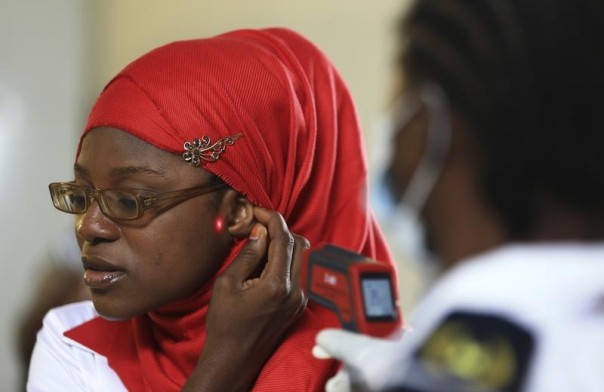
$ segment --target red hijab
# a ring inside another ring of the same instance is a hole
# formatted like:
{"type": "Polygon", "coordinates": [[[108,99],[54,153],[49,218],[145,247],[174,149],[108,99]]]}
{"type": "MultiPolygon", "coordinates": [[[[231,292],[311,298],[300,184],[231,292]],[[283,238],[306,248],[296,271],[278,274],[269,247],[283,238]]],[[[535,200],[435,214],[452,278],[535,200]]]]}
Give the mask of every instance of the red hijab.
{"type": "MultiPolygon", "coordinates": [[[[349,92],[337,71],[321,51],[300,35],[285,29],[235,31],[212,38],[177,42],[156,49],[133,62],[108,83],[93,108],[82,136],[95,127],[111,127],[121,129],[165,151],[182,155],[184,143],[208,135],[212,142],[239,133],[243,135],[214,162],[201,161],[202,168],[215,174],[255,204],[282,213],[292,231],[306,237],[314,244],[329,242],[364,254],[377,260],[391,263],[391,257],[367,203],[366,164],[357,115],[349,92]]],[[[175,391],[180,389],[196,365],[205,337],[205,321],[212,285],[210,281],[193,296],[130,320],[116,322],[97,318],[70,331],[65,334],[105,356],[129,390],[175,391]]],[[[259,391],[322,391],[326,380],[336,371],[334,362],[316,360],[310,355],[316,332],[324,327],[336,325],[336,320],[327,310],[311,304],[289,331],[261,372],[253,389],[259,391]]],[[[241,247],[235,245],[221,271],[227,267],[241,247]]]]}

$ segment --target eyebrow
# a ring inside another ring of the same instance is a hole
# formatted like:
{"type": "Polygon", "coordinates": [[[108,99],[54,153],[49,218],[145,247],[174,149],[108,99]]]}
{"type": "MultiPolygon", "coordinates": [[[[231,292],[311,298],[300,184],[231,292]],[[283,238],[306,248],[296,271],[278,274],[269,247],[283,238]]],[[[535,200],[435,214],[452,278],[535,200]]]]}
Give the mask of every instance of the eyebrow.
{"type": "MultiPolygon", "coordinates": [[[[166,174],[159,170],[151,168],[152,167],[141,165],[143,166],[130,166],[118,167],[111,170],[111,175],[118,177],[121,177],[134,174],[145,174],[163,178],[166,178],[166,174]]],[[[90,170],[76,163],[74,166],[74,172],[81,175],[85,176],[89,176],[90,170]]]]}

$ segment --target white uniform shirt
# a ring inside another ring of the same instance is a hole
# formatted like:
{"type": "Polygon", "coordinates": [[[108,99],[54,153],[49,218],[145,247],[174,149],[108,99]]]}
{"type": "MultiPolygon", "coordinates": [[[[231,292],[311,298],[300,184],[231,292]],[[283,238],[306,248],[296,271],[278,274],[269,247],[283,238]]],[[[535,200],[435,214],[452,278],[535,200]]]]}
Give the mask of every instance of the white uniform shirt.
{"type": "Polygon", "coordinates": [[[125,387],[117,375],[108,365],[107,359],[75,341],[64,336],[63,333],[88,321],[98,316],[91,302],[87,301],[68,305],[51,310],[44,319],[42,330],[38,333],[37,340],[32,356],[27,385],[27,390],[31,392],[90,391],[126,391],[125,387]]]}
{"type": "Polygon", "coordinates": [[[418,355],[452,313],[466,313],[472,315],[492,315],[506,320],[532,337],[534,343],[526,364],[523,391],[554,392],[604,392],[604,244],[593,244],[567,243],[561,244],[524,245],[509,245],[464,262],[444,276],[433,288],[418,306],[412,321],[412,331],[403,337],[404,357],[411,373],[414,362],[421,362],[418,355]]]}

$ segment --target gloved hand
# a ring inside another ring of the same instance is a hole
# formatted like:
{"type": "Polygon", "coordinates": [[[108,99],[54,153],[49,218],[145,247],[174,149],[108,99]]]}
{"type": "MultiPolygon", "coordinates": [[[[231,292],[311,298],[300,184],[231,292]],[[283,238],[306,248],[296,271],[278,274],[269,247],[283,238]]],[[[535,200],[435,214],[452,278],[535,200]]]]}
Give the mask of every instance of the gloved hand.
{"type": "Polygon", "coordinates": [[[334,358],[342,361],[344,366],[336,375],[326,383],[326,392],[371,391],[379,391],[400,382],[402,361],[402,334],[392,339],[382,339],[337,329],[325,329],[316,336],[316,344],[313,350],[313,355],[320,359],[334,358]]]}

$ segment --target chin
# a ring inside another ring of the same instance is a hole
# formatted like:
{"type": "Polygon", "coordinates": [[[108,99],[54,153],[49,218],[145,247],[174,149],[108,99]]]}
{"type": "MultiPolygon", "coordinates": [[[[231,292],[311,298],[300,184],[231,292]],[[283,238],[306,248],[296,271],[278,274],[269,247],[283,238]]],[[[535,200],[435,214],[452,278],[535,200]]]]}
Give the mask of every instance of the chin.
{"type": "Polygon", "coordinates": [[[94,294],[92,301],[96,311],[103,318],[107,320],[114,321],[121,321],[133,318],[141,315],[145,313],[144,311],[137,311],[133,309],[120,307],[118,304],[112,303],[106,303],[110,302],[103,299],[95,298],[94,294]]]}
{"type": "Polygon", "coordinates": [[[129,319],[129,318],[114,317],[102,314],[99,313],[100,317],[101,317],[106,320],[111,321],[123,321],[129,319]]]}

